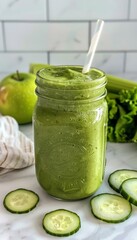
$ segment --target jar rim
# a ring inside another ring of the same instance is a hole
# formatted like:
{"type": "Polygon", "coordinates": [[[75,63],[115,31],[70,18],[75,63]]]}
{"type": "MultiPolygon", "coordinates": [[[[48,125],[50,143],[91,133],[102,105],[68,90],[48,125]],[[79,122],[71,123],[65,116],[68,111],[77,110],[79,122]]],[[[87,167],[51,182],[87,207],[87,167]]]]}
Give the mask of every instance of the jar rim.
{"type": "Polygon", "coordinates": [[[41,99],[45,99],[49,101],[48,102],[54,103],[55,102],[59,105],[65,105],[67,102],[67,106],[69,105],[71,105],[69,106],[74,105],[74,101],[75,103],[75,105],[84,104],[90,104],[91,102],[95,102],[99,101],[104,98],[106,97],[107,93],[107,89],[105,89],[105,90],[102,94],[97,97],[90,98],[84,99],[62,99],[58,98],[60,99],[50,97],[48,96],[49,97],[39,94],[40,93],[36,90],[37,97],[38,96],[42,97],[41,98],[41,99]]]}

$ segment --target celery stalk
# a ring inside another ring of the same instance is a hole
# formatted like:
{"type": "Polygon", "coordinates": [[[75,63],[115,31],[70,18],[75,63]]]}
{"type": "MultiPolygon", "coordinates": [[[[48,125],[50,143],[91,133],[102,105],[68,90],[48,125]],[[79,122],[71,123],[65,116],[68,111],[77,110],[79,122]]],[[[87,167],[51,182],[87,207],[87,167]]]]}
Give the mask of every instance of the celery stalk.
{"type": "Polygon", "coordinates": [[[112,92],[108,92],[107,95],[110,99],[119,99],[119,94],[117,93],[112,92]]]}
{"type": "Polygon", "coordinates": [[[107,84],[106,89],[107,87],[108,92],[118,93],[120,91],[124,89],[127,90],[131,89],[135,87],[137,87],[137,82],[133,81],[134,80],[129,80],[121,78],[111,75],[107,75],[107,82],[108,80],[107,84]]]}

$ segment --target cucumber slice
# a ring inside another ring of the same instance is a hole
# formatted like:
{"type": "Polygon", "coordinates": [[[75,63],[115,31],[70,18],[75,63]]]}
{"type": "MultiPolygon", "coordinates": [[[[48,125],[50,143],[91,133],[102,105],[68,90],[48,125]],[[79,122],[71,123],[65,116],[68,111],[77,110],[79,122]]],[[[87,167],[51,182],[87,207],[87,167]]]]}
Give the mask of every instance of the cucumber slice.
{"type": "Polygon", "coordinates": [[[137,178],[131,178],[126,180],[121,184],[120,188],[120,192],[122,196],[134,205],[137,206],[137,178]]]}
{"type": "Polygon", "coordinates": [[[26,213],[30,211],[34,208],[35,208],[37,204],[39,201],[39,196],[34,192],[30,190],[20,188],[15,190],[14,190],[8,193],[5,197],[3,201],[3,204],[5,208],[9,211],[13,213],[26,213]]]}
{"type": "Polygon", "coordinates": [[[48,213],[44,216],[42,224],[45,231],[51,235],[63,237],[63,236],[67,236],[71,235],[75,233],[80,229],[81,225],[80,218],[76,213],[63,209],[59,209],[48,213]]]}
{"type": "Polygon", "coordinates": [[[112,173],[110,175],[108,179],[108,182],[111,188],[118,192],[119,192],[120,185],[123,184],[121,183],[127,179],[133,178],[137,178],[137,171],[135,170],[124,169],[120,169],[120,170],[115,171],[112,173]]]}
{"type": "Polygon", "coordinates": [[[91,210],[94,216],[99,219],[106,222],[111,223],[117,223],[122,222],[129,218],[129,215],[130,217],[132,211],[132,207],[130,203],[125,199],[122,197],[115,194],[104,193],[102,194],[97,195],[90,200],[91,208],[91,210]]]}

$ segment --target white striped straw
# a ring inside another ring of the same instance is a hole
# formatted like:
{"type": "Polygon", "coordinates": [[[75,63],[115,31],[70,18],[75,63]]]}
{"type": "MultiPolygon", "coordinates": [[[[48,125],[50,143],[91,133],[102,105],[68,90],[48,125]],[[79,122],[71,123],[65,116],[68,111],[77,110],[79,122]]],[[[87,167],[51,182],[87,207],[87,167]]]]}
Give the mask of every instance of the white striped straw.
{"type": "Polygon", "coordinates": [[[93,37],[92,36],[90,47],[88,52],[86,58],[84,66],[82,70],[82,73],[86,73],[89,72],[89,71],[91,67],[94,56],[99,40],[99,38],[100,38],[104,23],[104,21],[100,19],[98,19],[96,25],[95,31],[93,37]]]}

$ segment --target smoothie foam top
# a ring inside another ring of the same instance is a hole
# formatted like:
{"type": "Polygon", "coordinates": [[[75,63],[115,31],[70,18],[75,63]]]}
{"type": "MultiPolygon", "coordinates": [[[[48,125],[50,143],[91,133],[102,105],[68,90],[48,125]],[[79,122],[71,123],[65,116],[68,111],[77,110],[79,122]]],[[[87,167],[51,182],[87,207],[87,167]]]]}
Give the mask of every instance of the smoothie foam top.
{"type": "Polygon", "coordinates": [[[84,74],[82,72],[82,67],[78,66],[49,66],[45,68],[44,68],[39,71],[38,70],[37,77],[42,79],[40,80],[42,81],[43,79],[43,85],[44,83],[44,82],[54,85],[58,84],[62,86],[66,86],[73,85],[78,86],[83,85],[85,86],[86,82],[88,86],[95,86],[99,84],[99,82],[102,83],[102,78],[105,78],[105,74],[104,72],[99,70],[99,69],[92,68],[88,73],[84,74]],[[95,82],[96,80],[96,84],[95,82]]]}

